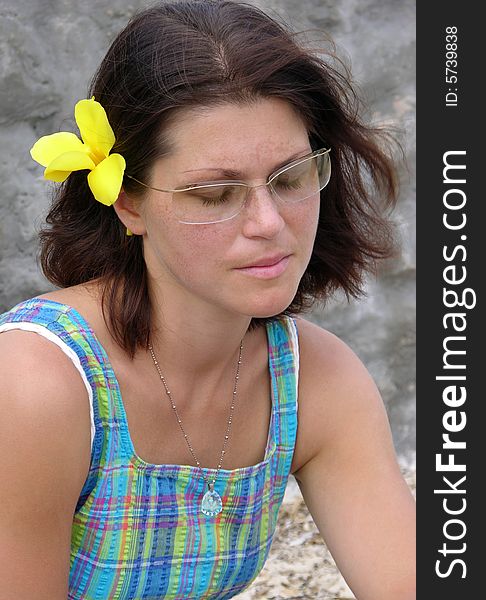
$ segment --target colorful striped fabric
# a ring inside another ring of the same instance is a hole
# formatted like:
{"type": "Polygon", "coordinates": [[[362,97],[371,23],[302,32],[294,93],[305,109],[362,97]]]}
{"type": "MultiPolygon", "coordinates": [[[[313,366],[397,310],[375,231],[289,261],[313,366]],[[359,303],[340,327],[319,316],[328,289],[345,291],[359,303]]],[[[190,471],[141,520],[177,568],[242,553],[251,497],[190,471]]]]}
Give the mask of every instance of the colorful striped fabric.
{"type": "MultiPolygon", "coordinates": [[[[295,321],[288,317],[275,317],[267,325],[273,408],[264,460],[256,465],[230,470],[220,469],[215,486],[223,501],[223,511],[214,517],[205,516],[199,508],[206,489],[204,480],[197,466],[148,464],[136,455],[130,436],[127,420],[118,384],[107,356],[87,322],[73,307],[44,299],[34,298],[20,304],[0,316],[0,332],[14,328],[29,329],[52,338],[52,333],[73,360],[78,359],[92,392],[94,428],[91,466],[73,517],[68,600],[154,600],[223,599],[232,598],[248,587],[262,569],[269,552],[289,474],[296,440],[297,412],[298,343],[295,321]]],[[[215,474],[217,470],[204,468],[205,475],[215,474]]]]}

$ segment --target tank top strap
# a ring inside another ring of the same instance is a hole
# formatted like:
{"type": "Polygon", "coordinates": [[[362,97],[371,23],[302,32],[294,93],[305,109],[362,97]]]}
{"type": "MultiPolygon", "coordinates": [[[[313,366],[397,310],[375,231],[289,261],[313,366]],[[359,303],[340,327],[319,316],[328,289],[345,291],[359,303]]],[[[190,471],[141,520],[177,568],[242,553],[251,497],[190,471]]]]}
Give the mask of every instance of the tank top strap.
{"type": "Polygon", "coordinates": [[[269,351],[269,364],[276,405],[274,409],[275,427],[275,441],[279,455],[284,458],[281,468],[288,476],[295,446],[297,429],[298,391],[299,361],[299,351],[297,327],[294,318],[282,315],[267,322],[267,331],[269,351]]]}

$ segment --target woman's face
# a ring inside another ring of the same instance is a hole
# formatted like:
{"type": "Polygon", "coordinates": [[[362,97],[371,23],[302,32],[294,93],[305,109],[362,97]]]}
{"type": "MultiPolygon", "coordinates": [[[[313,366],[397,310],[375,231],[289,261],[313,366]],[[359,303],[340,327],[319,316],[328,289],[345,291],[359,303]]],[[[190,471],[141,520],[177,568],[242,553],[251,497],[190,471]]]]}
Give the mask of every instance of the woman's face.
{"type": "MultiPolygon", "coordinates": [[[[177,300],[196,299],[229,312],[252,317],[268,317],[282,312],[292,301],[311,256],[319,215],[319,194],[292,205],[284,205],[273,198],[268,188],[260,187],[251,191],[243,210],[233,219],[218,223],[198,225],[180,223],[171,209],[172,203],[177,201],[177,195],[150,190],[142,204],[141,212],[144,225],[144,254],[149,274],[166,294],[170,289],[181,296],[177,300]],[[260,265],[270,265],[282,258],[274,267],[260,265]]],[[[311,151],[306,126],[290,105],[279,99],[262,99],[251,105],[225,105],[202,110],[187,111],[174,122],[167,133],[173,148],[171,154],[156,162],[149,185],[160,188],[172,189],[195,183],[226,179],[218,170],[225,169],[239,172],[237,179],[253,185],[264,184],[270,174],[280,166],[311,151]]]]}

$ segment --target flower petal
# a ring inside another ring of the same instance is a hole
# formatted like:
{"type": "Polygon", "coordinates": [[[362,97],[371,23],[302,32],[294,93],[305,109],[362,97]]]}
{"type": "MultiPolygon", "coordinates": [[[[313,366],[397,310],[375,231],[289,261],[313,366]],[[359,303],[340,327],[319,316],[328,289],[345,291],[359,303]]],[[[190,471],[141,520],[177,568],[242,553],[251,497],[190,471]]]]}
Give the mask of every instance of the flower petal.
{"type": "Polygon", "coordinates": [[[112,205],[117,199],[120,192],[126,163],[123,157],[119,154],[112,154],[96,166],[88,175],[88,183],[93,194],[96,200],[108,206],[112,205]]]}
{"type": "Polygon", "coordinates": [[[44,178],[55,182],[60,183],[66,180],[68,176],[73,172],[71,171],[53,171],[46,175],[46,170],[44,173],[44,178]]]}
{"type": "Polygon", "coordinates": [[[66,152],[57,157],[49,163],[44,173],[44,177],[47,179],[58,182],[64,181],[69,174],[73,171],[88,169],[95,169],[95,164],[86,152],[73,151],[71,152],[66,152]]]}
{"type": "Polygon", "coordinates": [[[74,151],[88,153],[89,149],[83,143],[75,134],[67,132],[61,132],[41,137],[33,146],[30,151],[32,158],[42,166],[46,167],[56,158],[60,155],[65,153],[74,151]]]}
{"type": "Polygon", "coordinates": [[[106,113],[102,105],[93,99],[82,100],[77,103],[75,107],[75,119],[80,131],[83,141],[90,147],[92,152],[98,157],[100,162],[107,157],[115,142],[115,137],[112,129],[108,121],[106,113]]]}

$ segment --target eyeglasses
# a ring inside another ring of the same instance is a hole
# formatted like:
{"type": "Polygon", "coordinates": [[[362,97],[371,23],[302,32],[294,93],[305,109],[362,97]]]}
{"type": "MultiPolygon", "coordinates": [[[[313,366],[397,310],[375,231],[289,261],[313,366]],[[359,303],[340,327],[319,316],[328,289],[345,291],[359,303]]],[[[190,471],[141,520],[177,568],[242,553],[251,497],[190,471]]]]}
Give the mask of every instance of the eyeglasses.
{"type": "Polygon", "coordinates": [[[206,184],[196,184],[174,189],[163,189],[150,186],[129,175],[125,175],[148,189],[168,193],[177,194],[177,198],[173,197],[173,210],[176,217],[181,223],[194,225],[220,223],[234,218],[244,209],[250,190],[262,187],[268,187],[274,198],[285,205],[296,204],[317,194],[328,185],[331,173],[330,148],[317,150],[297,159],[285,166],[280,168],[269,176],[265,184],[251,185],[241,181],[217,181],[206,184]]]}

